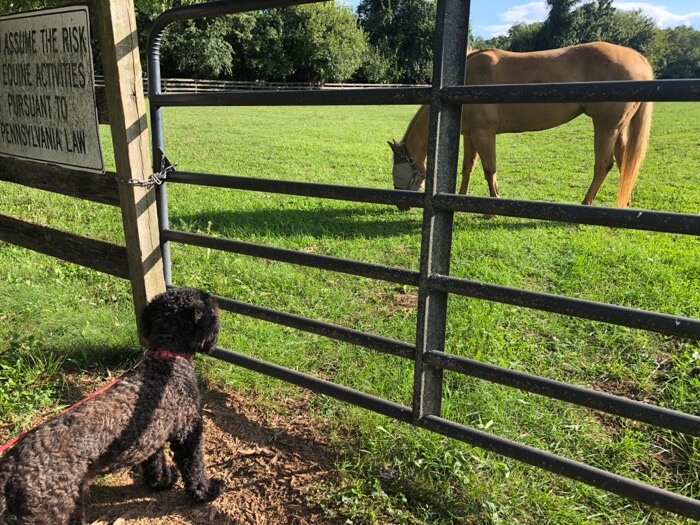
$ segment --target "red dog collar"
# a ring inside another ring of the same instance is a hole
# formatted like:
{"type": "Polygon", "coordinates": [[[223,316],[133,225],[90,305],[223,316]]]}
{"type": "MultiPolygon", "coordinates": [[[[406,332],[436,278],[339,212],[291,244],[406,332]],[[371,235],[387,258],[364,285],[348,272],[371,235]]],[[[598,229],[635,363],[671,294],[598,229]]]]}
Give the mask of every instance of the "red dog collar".
{"type": "Polygon", "coordinates": [[[188,354],[184,354],[178,353],[167,349],[161,348],[157,348],[159,349],[152,350],[151,354],[155,357],[166,359],[176,359],[181,358],[185,359],[189,362],[193,361],[192,360],[192,355],[188,354]]]}

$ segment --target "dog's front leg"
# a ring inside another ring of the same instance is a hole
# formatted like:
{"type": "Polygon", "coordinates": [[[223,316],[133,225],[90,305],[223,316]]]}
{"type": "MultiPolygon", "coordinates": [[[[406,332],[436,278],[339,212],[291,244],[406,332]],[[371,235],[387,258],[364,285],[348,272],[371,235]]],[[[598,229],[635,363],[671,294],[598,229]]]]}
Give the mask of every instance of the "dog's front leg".
{"type": "Polygon", "coordinates": [[[169,464],[165,456],[164,447],[161,448],[141,464],[144,478],[149,487],[155,490],[166,490],[172,488],[178,478],[178,474],[177,470],[173,465],[169,464]]]}
{"type": "Polygon", "coordinates": [[[85,499],[88,489],[89,483],[89,479],[87,478],[81,482],[79,489],[77,498],[75,502],[75,506],[68,521],[68,525],[84,525],[85,521],[85,499]]]}
{"type": "Polygon", "coordinates": [[[204,465],[201,445],[203,425],[201,418],[193,424],[188,434],[171,441],[171,449],[174,454],[174,460],[183,478],[186,490],[196,502],[207,502],[216,499],[224,488],[224,481],[218,478],[209,478],[204,465]]]}

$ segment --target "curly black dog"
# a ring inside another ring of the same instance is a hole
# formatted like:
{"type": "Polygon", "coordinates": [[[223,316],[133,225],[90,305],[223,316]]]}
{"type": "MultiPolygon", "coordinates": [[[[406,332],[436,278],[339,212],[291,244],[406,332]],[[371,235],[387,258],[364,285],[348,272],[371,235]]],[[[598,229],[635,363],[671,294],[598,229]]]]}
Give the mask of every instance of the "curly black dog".
{"type": "Polygon", "coordinates": [[[218,497],[224,486],[223,480],[208,477],[204,464],[201,446],[203,425],[198,387],[191,359],[195,352],[210,353],[215,347],[219,330],[219,311],[214,299],[203,291],[185,288],[174,288],[156,296],[145,308],[141,316],[141,333],[149,345],[145,359],[113,386],[82,404],[31,430],[0,459],[0,525],[75,525],[84,523],[84,497],[91,477],[141,463],[145,482],[154,489],[169,489],[177,481],[179,469],[186,490],[195,502],[208,502],[218,497]],[[168,443],[176,468],[167,460],[164,448],[168,443]]]}

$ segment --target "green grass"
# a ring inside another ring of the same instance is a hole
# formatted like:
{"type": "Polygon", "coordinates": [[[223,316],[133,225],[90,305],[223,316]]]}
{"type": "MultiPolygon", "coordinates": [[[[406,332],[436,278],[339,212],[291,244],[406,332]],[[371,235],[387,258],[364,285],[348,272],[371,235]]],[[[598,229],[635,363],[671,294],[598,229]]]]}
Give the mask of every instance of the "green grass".
{"type": "MultiPolygon", "coordinates": [[[[313,497],[341,522],[360,523],[677,524],[677,517],[327,398],[316,398],[312,416],[329,420],[339,452],[340,487],[316,487],[313,497]]],[[[466,214],[456,216],[451,273],[459,277],[700,318],[700,262],[697,238],[501,217],[491,220],[466,214]]],[[[71,365],[94,372],[126,362],[138,352],[128,283],[2,243],[0,250],[0,371],[19,385],[25,376],[32,389],[0,382],[0,419],[22,427],[34,411],[62,400],[58,371],[71,365]]],[[[447,352],[692,413],[700,410],[700,345],[696,342],[462,297],[449,298],[447,352]]],[[[386,188],[391,184],[390,152],[385,140],[400,138],[416,107],[210,108],[165,110],[166,154],[181,170],[386,188]]],[[[700,440],[452,373],[446,373],[442,414],[456,421],[696,498],[700,497],[700,440]]],[[[261,193],[170,185],[171,225],[178,229],[412,269],[419,267],[422,210],[402,213],[391,207],[261,193]]],[[[221,295],[407,341],[415,339],[416,312],[400,300],[413,288],[281,263],[179,245],[173,245],[174,283],[201,287],[221,295]]],[[[413,367],[400,359],[236,315],[224,314],[221,345],[404,404],[411,404],[413,367]]],[[[591,122],[584,117],[547,132],[501,136],[498,140],[499,187],[504,197],[579,203],[591,181],[593,160],[591,122]]],[[[632,198],[635,208],[699,213],[700,104],[656,104],[650,149],[632,198]]],[[[123,242],[118,210],[2,183],[0,197],[2,213],[115,242],[123,242]]],[[[201,362],[208,379],[261,397],[296,395],[294,387],[209,359],[201,362]]],[[[615,201],[617,174],[612,171],[595,204],[611,207],[615,201]]],[[[470,185],[473,195],[488,195],[479,166],[470,185]]],[[[110,151],[108,132],[104,132],[105,150],[110,151]]]]}

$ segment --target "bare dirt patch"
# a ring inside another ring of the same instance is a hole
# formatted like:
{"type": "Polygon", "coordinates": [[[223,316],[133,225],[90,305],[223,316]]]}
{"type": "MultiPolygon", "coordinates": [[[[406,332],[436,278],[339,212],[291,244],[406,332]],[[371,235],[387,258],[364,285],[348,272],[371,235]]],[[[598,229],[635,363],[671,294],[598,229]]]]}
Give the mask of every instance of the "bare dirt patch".
{"type": "MultiPolygon", "coordinates": [[[[303,394],[293,399],[277,400],[273,410],[259,408],[236,392],[212,390],[203,393],[205,425],[204,442],[205,460],[211,475],[225,479],[227,486],[224,492],[216,501],[206,505],[194,505],[185,492],[181,479],[171,491],[153,492],[141,482],[137,469],[112,474],[91,483],[86,520],[89,525],[179,525],[185,524],[258,525],[292,525],[329,524],[337,522],[330,518],[305,495],[318,483],[334,483],[334,456],[326,438],[328,434],[323,425],[310,419],[303,394]]],[[[68,389],[67,402],[74,402],[94,390],[94,381],[89,381],[76,374],[67,377],[68,389]]],[[[0,444],[11,437],[10,428],[0,428],[0,444]]],[[[37,414],[34,424],[38,424],[52,414],[37,414]]]]}
{"type": "Polygon", "coordinates": [[[394,296],[393,301],[394,305],[402,310],[411,311],[416,309],[418,305],[418,296],[417,292],[401,292],[403,293],[398,293],[394,296]]]}
{"type": "MultiPolygon", "coordinates": [[[[181,480],[169,491],[155,492],[144,486],[136,469],[112,474],[91,483],[87,512],[87,523],[98,525],[153,525],[212,524],[299,525],[336,523],[305,495],[320,483],[334,485],[334,456],[328,442],[328,429],[310,417],[308,409],[309,393],[300,392],[293,398],[276,399],[263,408],[236,392],[217,390],[202,392],[205,420],[204,443],[205,460],[210,474],[226,480],[226,490],[217,500],[207,505],[194,505],[185,492],[181,480]]],[[[66,374],[66,388],[61,397],[63,402],[70,404],[93,392],[103,382],[85,374],[66,374]]],[[[52,417],[57,412],[46,409],[32,418],[32,427],[52,417]]],[[[0,445],[13,436],[11,425],[0,425],[0,445]]]]}
{"type": "Polygon", "coordinates": [[[242,396],[231,392],[211,391],[204,394],[205,436],[205,459],[211,475],[225,479],[228,488],[214,503],[201,506],[192,504],[179,481],[172,491],[152,492],[142,484],[134,471],[113,474],[91,486],[87,522],[99,525],[251,524],[260,525],[282,524],[297,525],[334,523],[321,510],[308,500],[305,493],[316,484],[333,482],[333,455],[320,424],[309,421],[305,401],[296,399],[285,401],[274,414],[249,405],[242,396]]]}

